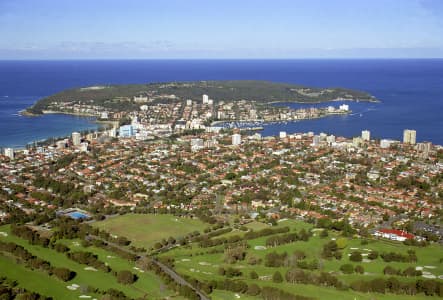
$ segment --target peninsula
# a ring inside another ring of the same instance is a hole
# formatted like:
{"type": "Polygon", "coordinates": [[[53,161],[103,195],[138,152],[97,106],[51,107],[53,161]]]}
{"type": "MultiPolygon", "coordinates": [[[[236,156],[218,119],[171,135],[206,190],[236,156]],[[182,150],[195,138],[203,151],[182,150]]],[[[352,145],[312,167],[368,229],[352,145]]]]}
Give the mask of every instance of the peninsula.
{"type": "Polygon", "coordinates": [[[224,101],[239,101],[243,100],[252,101],[262,104],[278,102],[316,103],[337,100],[365,101],[378,102],[375,97],[366,92],[342,88],[321,88],[290,84],[264,81],[241,80],[233,81],[210,81],[178,82],[120,85],[111,85],[95,86],[65,90],[37,101],[34,105],[26,110],[23,114],[36,115],[51,112],[57,112],[96,115],[98,111],[126,112],[139,110],[141,105],[146,104],[151,105],[176,103],[182,101],[200,99],[201,95],[206,94],[211,95],[215,102],[224,101]],[[76,111],[75,107],[84,109],[76,111]]]}

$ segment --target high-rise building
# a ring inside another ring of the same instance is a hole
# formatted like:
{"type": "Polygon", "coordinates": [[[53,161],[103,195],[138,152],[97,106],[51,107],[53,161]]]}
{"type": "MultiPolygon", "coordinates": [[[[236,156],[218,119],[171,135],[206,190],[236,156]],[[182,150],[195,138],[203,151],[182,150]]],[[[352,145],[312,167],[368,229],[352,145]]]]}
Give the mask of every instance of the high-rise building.
{"type": "Polygon", "coordinates": [[[14,152],[13,148],[5,148],[4,151],[4,155],[10,158],[10,159],[14,159],[14,152]]]}
{"type": "Polygon", "coordinates": [[[203,98],[202,101],[203,99],[203,104],[208,104],[209,100],[209,96],[205,94],[201,97],[203,98]]]}
{"type": "Polygon", "coordinates": [[[72,141],[74,146],[76,146],[80,145],[81,141],[81,136],[79,132],[73,132],[72,135],[72,141]]]}
{"type": "Polygon", "coordinates": [[[415,130],[405,129],[403,133],[403,143],[406,144],[415,144],[416,142],[416,132],[415,130]]]}
{"type": "Polygon", "coordinates": [[[313,137],[313,141],[312,146],[318,146],[320,144],[320,140],[321,140],[319,135],[314,135],[313,137]]]}
{"type": "Polygon", "coordinates": [[[365,141],[370,141],[370,131],[368,130],[363,130],[361,133],[361,138],[365,141]]]}
{"type": "Polygon", "coordinates": [[[327,135],[326,141],[330,144],[335,143],[335,136],[333,135],[329,135],[328,137],[327,135]]]}
{"type": "Polygon", "coordinates": [[[232,145],[236,146],[241,144],[241,135],[239,134],[233,134],[232,137],[232,145]]]}
{"type": "Polygon", "coordinates": [[[120,137],[130,137],[134,136],[134,127],[131,125],[124,125],[119,128],[119,133],[120,137]]]}

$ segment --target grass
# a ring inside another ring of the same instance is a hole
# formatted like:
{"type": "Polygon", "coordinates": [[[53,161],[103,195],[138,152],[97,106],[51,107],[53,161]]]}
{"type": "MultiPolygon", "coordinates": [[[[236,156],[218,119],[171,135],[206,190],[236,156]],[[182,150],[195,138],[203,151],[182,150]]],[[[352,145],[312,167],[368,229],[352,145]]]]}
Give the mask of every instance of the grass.
{"type": "MultiPolygon", "coordinates": [[[[195,243],[189,248],[176,248],[164,254],[175,258],[175,267],[178,272],[202,280],[214,279],[219,280],[225,280],[224,276],[217,275],[219,266],[239,268],[243,273],[239,278],[249,283],[255,283],[262,286],[274,286],[299,295],[310,296],[320,299],[347,299],[351,300],[358,299],[366,300],[377,299],[391,299],[395,300],[406,299],[431,299],[422,294],[411,296],[388,294],[367,294],[355,292],[351,290],[341,291],[331,288],[308,285],[284,283],[276,284],[269,281],[257,280],[249,280],[249,274],[253,269],[260,276],[271,275],[278,270],[284,276],[289,267],[274,268],[266,267],[262,264],[251,266],[246,263],[249,255],[264,259],[267,253],[275,251],[279,253],[286,252],[290,254],[297,250],[305,251],[308,260],[321,259],[321,253],[324,244],[333,238],[339,238],[338,233],[330,232],[327,238],[319,238],[320,231],[316,231],[314,236],[307,242],[299,241],[264,250],[255,250],[254,246],[265,246],[268,236],[246,241],[249,245],[246,260],[232,265],[224,263],[224,253],[212,254],[206,254],[205,252],[214,248],[223,249],[223,245],[212,248],[199,248],[195,243]]],[[[371,240],[367,245],[362,245],[360,238],[349,238],[346,246],[342,251],[344,257],[340,260],[322,260],[323,270],[339,272],[340,266],[346,263],[363,266],[366,272],[373,273],[364,275],[357,274],[347,275],[337,275],[340,280],[349,283],[357,279],[369,280],[378,277],[384,276],[382,272],[384,267],[388,265],[403,270],[410,266],[435,266],[435,268],[427,270],[436,275],[443,275],[443,265],[440,261],[443,252],[440,245],[434,244],[424,248],[409,247],[399,243],[393,243],[380,240],[371,240]],[[364,253],[369,253],[363,249],[377,250],[379,253],[391,251],[405,253],[411,248],[416,252],[418,259],[417,263],[400,263],[396,262],[388,263],[379,258],[369,263],[358,263],[350,262],[348,254],[352,252],[353,248],[358,248],[364,253]]],[[[293,220],[279,222],[277,226],[286,226],[290,227],[291,232],[298,231],[303,228],[310,229],[313,225],[293,220]]],[[[264,228],[259,222],[249,223],[257,230],[264,228]]],[[[420,277],[414,278],[396,277],[401,281],[414,281],[420,277]]],[[[224,293],[216,292],[214,299],[223,298],[224,293]]],[[[225,299],[236,299],[231,296],[225,299]]]]}
{"type": "MultiPolygon", "coordinates": [[[[67,258],[65,254],[59,253],[54,250],[35,245],[30,245],[27,241],[10,234],[10,230],[9,226],[2,226],[0,230],[9,234],[7,237],[0,236],[0,240],[8,242],[13,242],[24,247],[34,255],[50,262],[53,267],[66,267],[76,272],[76,277],[68,283],[63,283],[52,277],[50,277],[41,272],[28,270],[24,266],[18,265],[24,271],[19,273],[5,274],[12,279],[18,280],[19,284],[27,283],[30,273],[39,278],[43,286],[52,287],[52,281],[56,281],[64,287],[64,292],[70,292],[65,286],[75,283],[82,287],[90,286],[104,290],[112,288],[122,291],[128,296],[134,298],[141,297],[147,294],[150,299],[160,299],[169,296],[173,293],[166,289],[159,278],[154,274],[150,272],[144,272],[134,269],[135,263],[127,261],[118,257],[113,253],[100,248],[92,247],[85,248],[80,245],[78,240],[63,240],[61,242],[69,247],[74,251],[88,251],[97,254],[99,259],[109,264],[112,269],[116,271],[123,270],[129,270],[136,274],[139,278],[133,285],[123,285],[118,283],[115,276],[110,273],[106,273],[101,271],[91,271],[85,270],[85,265],[79,264],[67,258]]],[[[0,255],[4,264],[13,262],[14,260],[0,255]]],[[[53,295],[56,299],[65,299],[62,297],[56,297],[50,288],[45,295],[53,295]]],[[[0,275],[3,275],[3,268],[0,268],[0,275]]],[[[30,290],[40,291],[29,286],[30,290]]],[[[57,289],[53,291],[57,294],[57,289]]],[[[28,288],[24,284],[23,287],[28,288]]]]}
{"type": "Polygon", "coordinates": [[[177,238],[185,235],[194,231],[198,231],[202,232],[207,226],[198,219],[182,218],[171,215],[164,215],[129,214],[115,217],[99,222],[92,224],[95,226],[117,236],[124,236],[131,240],[135,246],[144,247],[147,249],[151,248],[155,243],[171,236],[177,238]]]}
{"type": "Polygon", "coordinates": [[[0,255],[0,276],[5,276],[17,281],[19,286],[31,291],[37,292],[42,295],[47,296],[51,296],[55,299],[78,299],[81,294],[80,291],[69,291],[66,287],[70,283],[65,283],[55,278],[50,276],[43,272],[30,270],[20,264],[15,263],[14,259],[13,259],[0,255]]]}

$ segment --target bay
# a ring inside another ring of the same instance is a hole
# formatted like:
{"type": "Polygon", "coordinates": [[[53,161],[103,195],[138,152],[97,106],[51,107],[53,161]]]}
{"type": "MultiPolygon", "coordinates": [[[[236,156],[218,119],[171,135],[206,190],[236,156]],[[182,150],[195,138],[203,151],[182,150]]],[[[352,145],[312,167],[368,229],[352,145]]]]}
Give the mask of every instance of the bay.
{"type": "MultiPolygon", "coordinates": [[[[430,141],[437,145],[443,143],[443,59],[423,59],[317,60],[310,60],[102,60],[34,61],[0,61],[0,147],[21,147],[33,141],[56,136],[68,135],[73,131],[98,128],[93,119],[62,115],[47,115],[40,117],[21,117],[17,113],[41,98],[68,88],[81,87],[102,84],[113,84],[205,80],[233,80],[250,79],[292,83],[321,87],[343,87],[367,91],[381,100],[382,103],[348,102],[353,113],[346,116],[334,116],[321,119],[265,125],[262,135],[276,135],[281,130],[289,133],[313,131],[317,133],[324,132],[349,137],[360,135],[361,130],[369,129],[373,137],[401,139],[403,129],[415,129],[417,133],[417,141],[430,141]]],[[[316,105],[321,106],[333,105],[338,106],[339,102],[316,105]]],[[[296,109],[304,104],[289,104],[296,109]]]]}

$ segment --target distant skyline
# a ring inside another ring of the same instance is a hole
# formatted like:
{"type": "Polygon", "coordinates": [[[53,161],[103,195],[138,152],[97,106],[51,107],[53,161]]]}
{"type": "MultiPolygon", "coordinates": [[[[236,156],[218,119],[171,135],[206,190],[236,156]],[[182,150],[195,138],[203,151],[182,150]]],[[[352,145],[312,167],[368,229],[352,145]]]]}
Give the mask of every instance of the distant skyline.
{"type": "Polygon", "coordinates": [[[179,0],[153,1],[129,0],[125,1],[109,0],[105,1],[67,0],[0,0],[0,59],[194,59],[269,58],[274,59],[297,58],[443,58],[443,0],[376,0],[366,1],[344,0],[282,0],[264,1],[260,0],[224,1],[179,0]]]}

